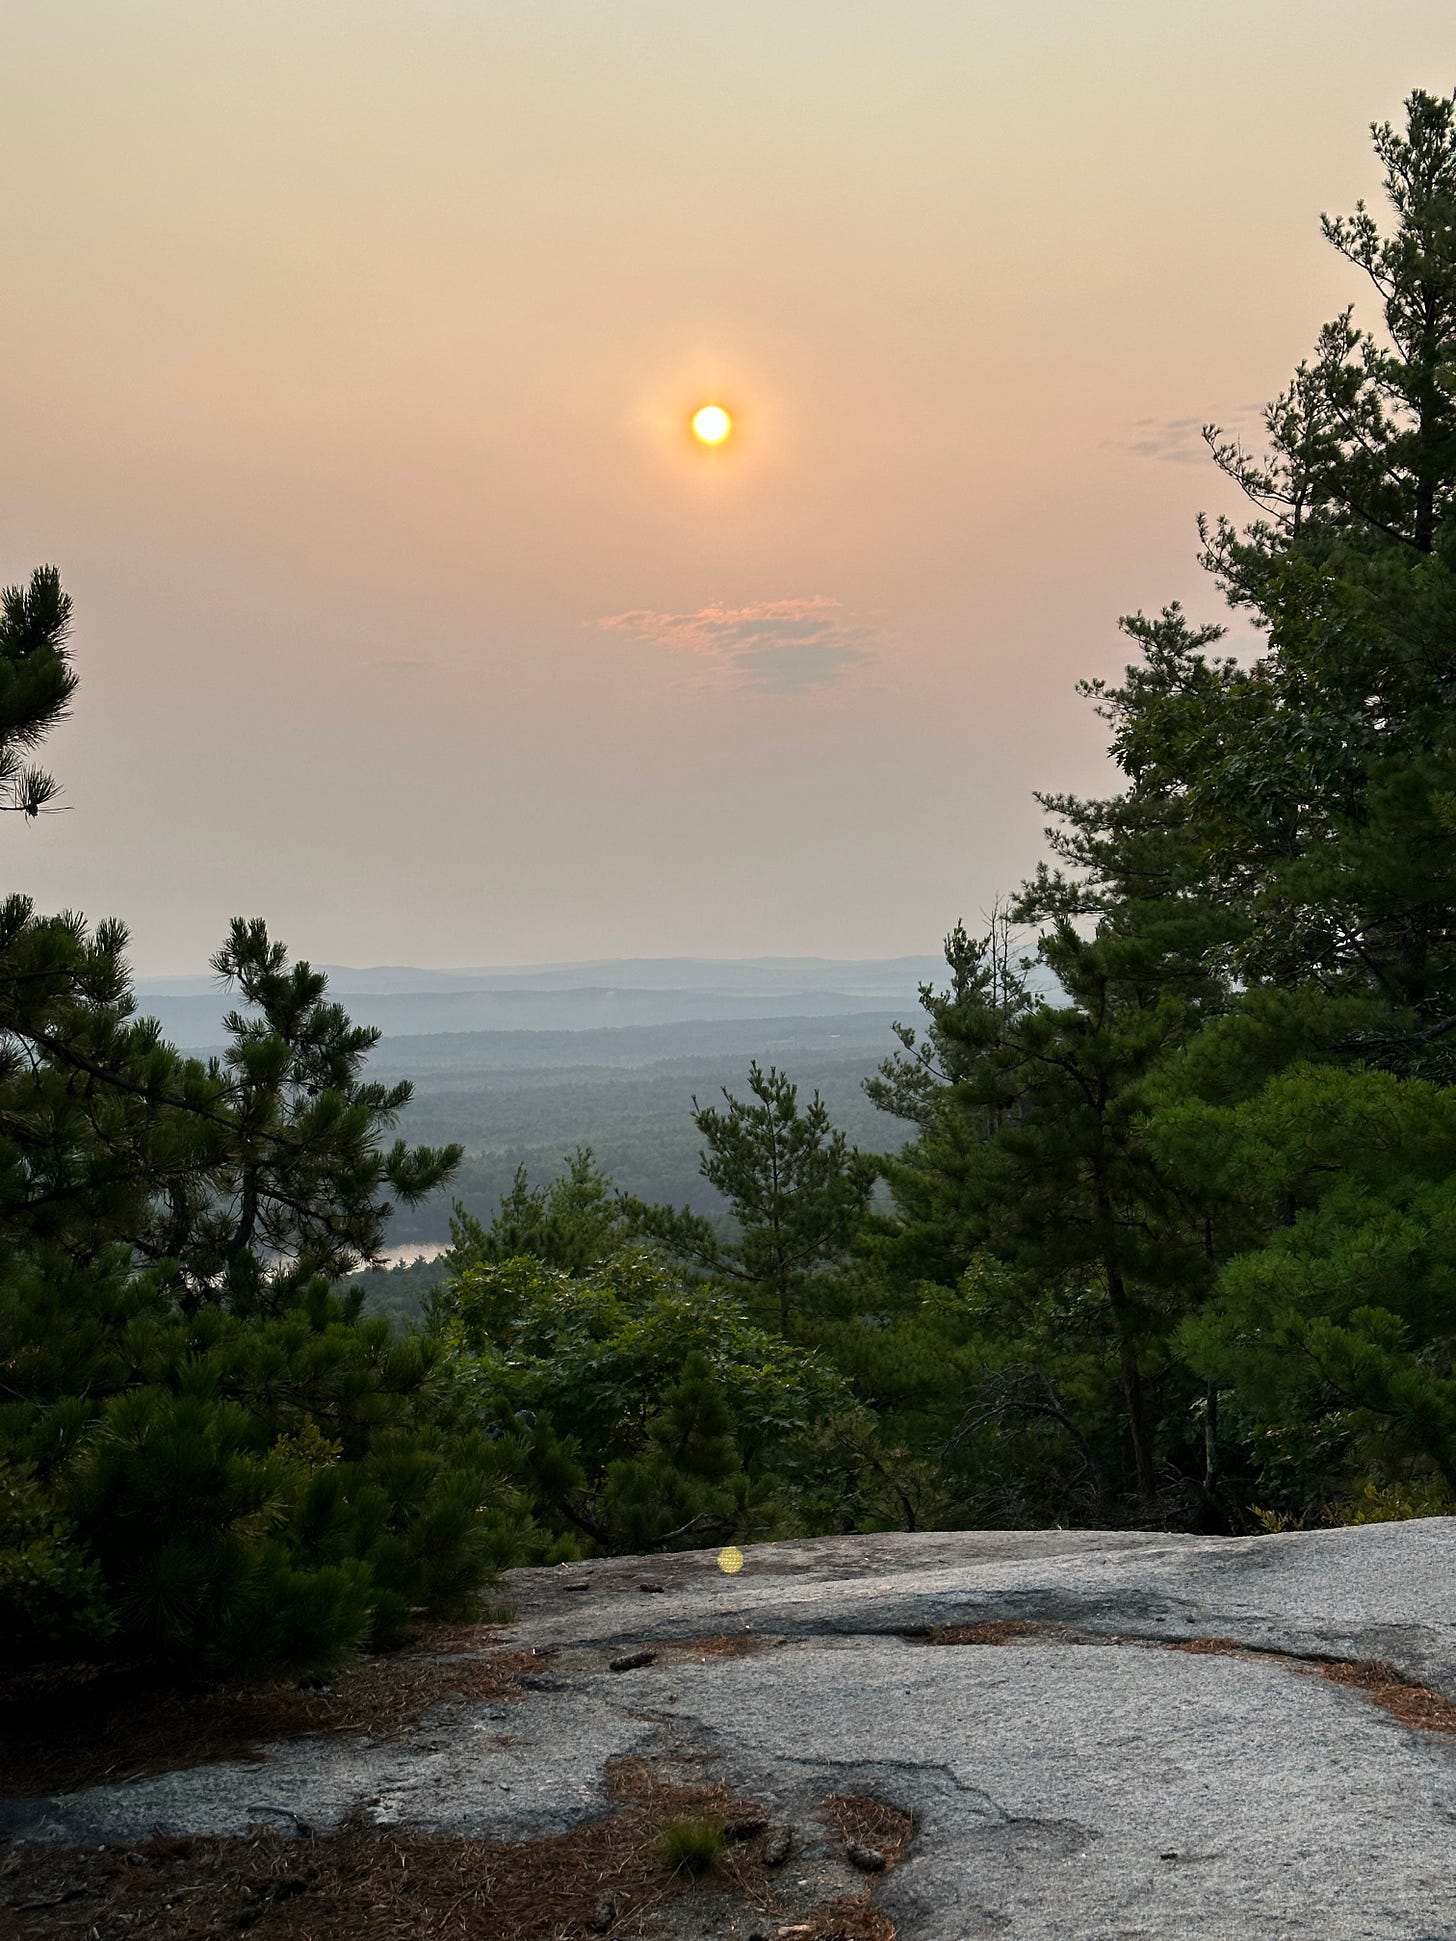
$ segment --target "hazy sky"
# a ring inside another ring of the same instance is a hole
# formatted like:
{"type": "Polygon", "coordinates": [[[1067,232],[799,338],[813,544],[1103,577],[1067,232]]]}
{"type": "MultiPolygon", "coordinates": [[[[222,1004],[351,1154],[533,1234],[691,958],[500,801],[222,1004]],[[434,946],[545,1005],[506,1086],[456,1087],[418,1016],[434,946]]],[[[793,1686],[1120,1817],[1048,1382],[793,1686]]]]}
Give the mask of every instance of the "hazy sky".
{"type": "Polygon", "coordinates": [[[4,274],[0,329],[0,576],[54,560],[76,599],[80,699],[50,748],[69,810],[4,834],[7,879],[40,902],[126,918],[142,971],[199,969],[234,913],[263,914],[299,953],[340,962],[503,963],[636,953],[883,955],[927,949],[1036,862],[1041,819],[1030,790],[1099,785],[1100,733],[1073,682],[1122,665],[1117,614],[1177,597],[1208,618],[1216,596],[1194,564],[1196,511],[1230,503],[1196,436],[1205,419],[1245,426],[1357,286],[1319,238],[1317,216],[1378,192],[1366,124],[1456,80],[1452,0],[732,0],[90,0],[0,0],[4,274]],[[690,445],[685,421],[709,399],[738,413],[738,436],[711,455],[690,445]]]}

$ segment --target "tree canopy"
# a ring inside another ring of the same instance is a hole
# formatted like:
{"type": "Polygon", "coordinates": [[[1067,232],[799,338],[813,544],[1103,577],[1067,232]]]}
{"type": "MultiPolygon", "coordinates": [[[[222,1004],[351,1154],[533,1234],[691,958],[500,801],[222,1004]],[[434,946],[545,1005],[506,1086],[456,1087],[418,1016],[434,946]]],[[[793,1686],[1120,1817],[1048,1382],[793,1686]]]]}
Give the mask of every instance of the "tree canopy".
{"type": "MultiPolygon", "coordinates": [[[[896,1214],[870,1250],[891,1275],[994,1291],[993,1341],[1020,1339],[1034,1382],[1017,1393],[1086,1396],[1085,1412],[1062,1411],[1143,1513],[1243,1517],[1276,1434],[1288,1449],[1294,1417],[1321,1424],[1319,1486],[1333,1502],[1371,1469],[1428,1502],[1425,1478],[1449,1479],[1441,1397],[1456,1343],[1456,1315],[1408,1261],[1408,1279],[1368,1272],[1375,1228],[1419,1188],[1423,1132],[1386,1148],[1378,1188],[1350,1151],[1379,1100],[1402,1125],[1434,1127],[1456,1034],[1456,580],[1456,107],[1417,92],[1402,130],[1374,129],[1393,224],[1386,234],[1368,209],[1322,222],[1327,239],[1373,287],[1379,313],[1368,326],[1344,311],[1265,413],[1268,452],[1254,455],[1210,429],[1213,457],[1251,496],[1253,518],[1204,524],[1205,562],[1227,601],[1250,616],[1268,642],[1252,659],[1220,652],[1221,626],[1192,623],[1177,606],[1122,623],[1138,655],[1121,682],[1083,684],[1104,722],[1122,787],[1103,799],[1048,793],[1050,859],[1013,899],[1009,917],[1034,928],[1030,983],[1010,973],[1004,942],[948,940],[949,989],[925,995],[930,1033],[878,1082],[879,1101],[915,1117],[920,1136],[887,1168],[896,1214]],[[1110,1378],[1088,1389],[1087,1353],[1097,1345],[1106,1375],[1119,1366],[1122,1432],[1109,1443],[1110,1378]],[[1346,1469],[1329,1459],[1337,1417],[1346,1469]]],[[[972,1408],[988,1450],[1018,1407],[972,1408]]],[[[1313,1489],[1280,1469],[1305,1515],[1313,1489]]]]}

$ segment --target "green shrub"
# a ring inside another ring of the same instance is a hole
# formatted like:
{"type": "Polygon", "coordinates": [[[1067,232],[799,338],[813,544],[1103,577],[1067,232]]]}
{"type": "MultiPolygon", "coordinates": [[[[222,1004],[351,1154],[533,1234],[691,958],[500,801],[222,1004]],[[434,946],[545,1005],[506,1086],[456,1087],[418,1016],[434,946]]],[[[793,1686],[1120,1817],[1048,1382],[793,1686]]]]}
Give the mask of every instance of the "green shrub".
{"type": "Polygon", "coordinates": [[[860,1461],[849,1440],[836,1441],[832,1425],[865,1423],[843,1380],[816,1356],[751,1323],[734,1297],[713,1286],[686,1287],[673,1271],[647,1254],[628,1252],[575,1276],[533,1257],[469,1264],[441,1293],[436,1315],[471,1384],[482,1415],[515,1453],[535,1517],[563,1546],[613,1551],[701,1547],[733,1536],[762,1538],[840,1526],[835,1512],[847,1495],[845,1471],[860,1461]]]}
{"type": "Polygon", "coordinates": [[[279,1314],[240,1316],[211,1305],[184,1314],[158,1281],[130,1277],[120,1255],[86,1272],[56,1259],[13,1265],[0,1297],[0,1357],[10,1369],[9,1399],[0,1409],[0,1623],[28,1655],[98,1649],[208,1674],[313,1667],[355,1647],[396,1639],[414,1609],[461,1615],[494,1566],[514,1560],[522,1526],[498,1448],[476,1428],[465,1393],[440,1341],[398,1337],[315,1285],[279,1314]]]}

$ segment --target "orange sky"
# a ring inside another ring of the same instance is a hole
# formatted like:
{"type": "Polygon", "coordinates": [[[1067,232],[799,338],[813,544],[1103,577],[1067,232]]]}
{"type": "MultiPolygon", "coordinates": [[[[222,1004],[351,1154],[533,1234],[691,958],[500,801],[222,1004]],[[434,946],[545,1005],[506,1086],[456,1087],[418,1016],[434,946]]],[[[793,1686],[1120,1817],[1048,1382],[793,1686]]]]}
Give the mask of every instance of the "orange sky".
{"type": "Polygon", "coordinates": [[[0,574],[54,559],[77,600],[78,715],[51,743],[69,811],[7,834],[13,881],[41,903],[125,917],[143,971],[200,968],[233,913],[264,914],[293,949],[325,961],[465,964],[662,953],[879,955],[924,950],[1032,867],[1040,844],[1032,789],[1098,785],[1099,731],[1072,684],[1121,664],[1117,613],[1181,596],[1202,618],[1215,598],[1194,565],[1196,510],[1229,504],[1196,439],[1204,419],[1244,425],[1358,286],[1318,238],[1317,214],[1378,192],[1365,124],[1453,81],[1451,0],[1234,0],[1215,9],[1178,0],[734,0],[733,7],[663,0],[0,1],[5,264],[0,399],[0,574]],[[691,409],[713,398],[740,414],[735,439],[707,454],[684,435],[691,409]]]}

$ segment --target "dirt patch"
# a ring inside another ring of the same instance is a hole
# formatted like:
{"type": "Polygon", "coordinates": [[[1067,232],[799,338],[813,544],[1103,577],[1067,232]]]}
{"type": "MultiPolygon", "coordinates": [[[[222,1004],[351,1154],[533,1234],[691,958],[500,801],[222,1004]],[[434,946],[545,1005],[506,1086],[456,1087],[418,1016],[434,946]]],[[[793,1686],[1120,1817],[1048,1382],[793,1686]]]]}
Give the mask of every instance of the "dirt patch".
{"type": "Polygon", "coordinates": [[[896,1941],[897,1931],[890,1919],[863,1899],[850,1898],[829,1903],[818,1909],[808,1921],[779,1927],[775,1932],[781,1941],[850,1941],[896,1941]]]}
{"type": "Polygon", "coordinates": [[[1456,1704],[1434,1690],[1403,1678],[1383,1661],[1343,1662],[1314,1662],[1304,1667],[1334,1682],[1354,1689],[1405,1725],[1428,1731],[1456,1733],[1456,1704]]]}
{"type": "Polygon", "coordinates": [[[964,1626],[948,1626],[915,1636],[909,1641],[936,1645],[997,1646],[1033,1639],[1055,1642],[1132,1646],[1145,1649],[1169,1649],[1192,1655],[1233,1656],[1277,1661],[1296,1671],[1315,1674],[1354,1690],[1408,1726],[1427,1731],[1456,1732],[1456,1704],[1441,1693],[1402,1676],[1385,1661],[1326,1660],[1239,1642],[1219,1635],[1167,1640],[1083,1636],[1054,1623],[1025,1620],[1002,1620],[964,1626]]]}
{"type": "MultiPolygon", "coordinates": [[[[847,1864],[864,1870],[869,1861],[872,1876],[892,1868],[908,1848],[915,1832],[911,1816],[869,1796],[835,1794],[822,1803],[818,1815],[839,1838],[847,1864]]],[[[897,1930],[887,1916],[872,1904],[873,1885],[868,1883],[861,1893],[834,1899],[813,1910],[804,1921],[779,1927],[776,1932],[781,1941],[896,1941],[897,1930]]]]}
{"type": "MultiPolygon", "coordinates": [[[[710,1877],[696,1878],[668,1865],[659,1846],[664,1826],[685,1815],[718,1820],[726,1829],[767,1824],[766,1816],[720,1781],[686,1786],[665,1781],[640,1761],[623,1761],[609,1772],[617,1812],[565,1835],[523,1843],[502,1843],[380,1829],[358,1817],[331,1835],[298,1839],[267,1831],[248,1838],[159,1839],[135,1850],[102,1851],[32,1847],[17,1849],[0,1872],[0,1934],[16,1919],[30,1941],[201,1941],[248,1932],[263,1941],[425,1941],[458,1936],[480,1941],[550,1941],[605,1932],[623,1938],[653,1933],[672,1902],[691,1895],[745,1916],[768,1908],[771,1898],[757,1839],[728,1839],[710,1877]]],[[[704,1932],[731,1932],[712,1918],[704,1932]]]]}
{"type": "MultiPolygon", "coordinates": [[[[244,1933],[264,1941],[515,1941],[580,1941],[602,1933],[626,1941],[762,1935],[794,1941],[895,1941],[896,1928],[872,1903],[873,1877],[860,1890],[805,1907],[798,1863],[779,1873],[764,1858],[775,1829],[761,1806],[736,1794],[726,1780],[670,1780],[642,1760],[622,1760],[608,1770],[614,1813],[563,1835],[516,1844],[380,1828],[358,1814],[333,1834],[301,1838],[261,1829],[244,1838],[157,1839],[139,1848],[104,1850],[34,1846],[16,1848],[0,1868],[0,1935],[48,1941],[228,1941],[244,1933]],[[724,1841],[712,1870],[699,1876],[669,1864],[662,1834],[687,1817],[722,1827],[724,1841]]],[[[851,1855],[872,1848],[890,1868],[904,1854],[913,1832],[909,1816],[869,1797],[835,1795],[817,1813],[844,1850],[833,1871],[861,1866],[851,1855]]]]}
{"type": "Polygon", "coordinates": [[[487,1627],[425,1626],[405,1650],[361,1660],[318,1686],[278,1682],[249,1687],[227,1686],[181,1692],[84,1671],[56,1672],[10,1689],[0,1700],[0,1790],[11,1795],[46,1795],[224,1760],[259,1758],[269,1743],[316,1734],[345,1733],[384,1737],[400,1731],[447,1697],[474,1701],[519,1695],[518,1676],[544,1664],[542,1654],[491,1648],[497,1633],[487,1627]]]}
{"type": "Polygon", "coordinates": [[[1223,1638],[1211,1637],[1175,1641],[1170,1648],[1194,1654],[1274,1658],[1305,1674],[1313,1674],[1356,1691],[1407,1726],[1434,1732],[1456,1732],[1456,1704],[1439,1692],[1404,1677],[1385,1661],[1328,1660],[1263,1650],[1223,1638]]]}
{"type": "Polygon", "coordinates": [[[941,1646],[1001,1646],[1038,1638],[1050,1642],[1070,1642],[1066,1628],[1056,1623],[1031,1620],[992,1620],[963,1626],[943,1626],[915,1636],[911,1641],[941,1646]]]}
{"type": "Polygon", "coordinates": [[[824,1802],[819,1814],[839,1836],[846,1847],[873,1850],[883,1855],[887,1868],[894,1866],[908,1848],[913,1837],[914,1824],[910,1815],[870,1796],[856,1795],[833,1795],[824,1802]]]}
{"type": "Polygon", "coordinates": [[[1277,1657],[1286,1655],[1273,1652],[1260,1652],[1255,1648],[1226,1638],[1212,1636],[1208,1637],[1196,1637],[1166,1641],[1163,1647],[1191,1655],[1237,1656],[1250,1657],[1256,1656],[1277,1657]]]}
{"type": "Polygon", "coordinates": [[[671,1642],[658,1647],[662,1659],[735,1659],[755,1655],[776,1645],[779,1640],[745,1632],[712,1635],[692,1640],[671,1642]]]}

